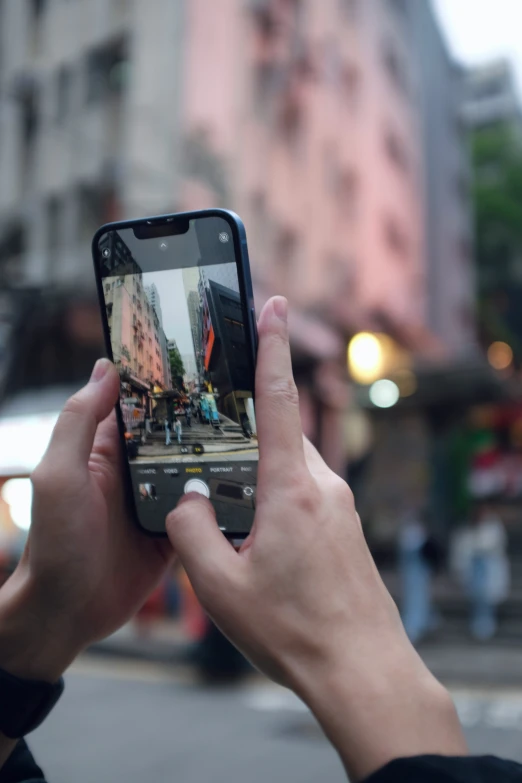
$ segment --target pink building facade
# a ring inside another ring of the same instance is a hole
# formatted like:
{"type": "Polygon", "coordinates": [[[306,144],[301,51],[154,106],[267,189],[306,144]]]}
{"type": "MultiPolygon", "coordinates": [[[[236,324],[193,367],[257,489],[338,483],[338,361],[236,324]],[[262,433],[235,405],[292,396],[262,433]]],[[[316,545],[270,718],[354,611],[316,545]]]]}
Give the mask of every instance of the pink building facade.
{"type": "Polygon", "coordinates": [[[349,393],[345,376],[345,348],[350,335],[362,328],[379,328],[382,322],[414,330],[424,325],[426,303],[420,122],[414,99],[414,67],[405,32],[395,11],[382,1],[346,2],[331,0],[307,4],[285,0],[251,3],[229,0],[210,5],[204,0],[193,0],[187,10],[190,45],[186,48],[183,135],[188,150],[179,206],[191,208],[220,204],[232,207],[245,219],[249,240],[258,308],[270,293],[287,294],[292,307],[291,321],[297,372],[304,368],[300,386],[303,421],[309,434],[318,444],[333,468],[342,473],[345,463],[344,444],[339,435],[349,393]]]}

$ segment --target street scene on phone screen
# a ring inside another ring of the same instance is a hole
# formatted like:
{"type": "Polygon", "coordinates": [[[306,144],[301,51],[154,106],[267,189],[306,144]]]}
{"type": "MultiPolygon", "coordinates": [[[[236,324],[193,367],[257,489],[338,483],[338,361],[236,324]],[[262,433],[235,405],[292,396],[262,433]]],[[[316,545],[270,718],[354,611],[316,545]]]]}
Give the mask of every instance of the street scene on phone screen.
{"type": "Polygon", "coordinates": [[[231,461],[257,460],[257,435],[238,279],[234,263],[142,273],[135,261],[133,274],[105,278],[103,284],[114,360],[121,377],[120,405],[124,424],[127,450],[130,461],[140,463],[231,461]]]}

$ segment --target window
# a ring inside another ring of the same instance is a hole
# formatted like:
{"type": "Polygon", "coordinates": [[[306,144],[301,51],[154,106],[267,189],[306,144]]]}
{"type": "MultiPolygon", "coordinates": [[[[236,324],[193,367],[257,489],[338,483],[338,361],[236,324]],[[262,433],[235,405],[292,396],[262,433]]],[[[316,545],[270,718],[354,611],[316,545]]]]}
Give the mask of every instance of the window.
{"type": "Polygon", "coordinates": [[[36,20],[40,20],[44,13],[46,9],[47,5],[47,0],[30,0],[30,9],[32,18],[36,20]]]}
{"type": "Polygon", "coordinates": [[[472,260],[472,243],[470,239],[466,237],[462,237],[458,242],[457,251],[459,260],[464,267],[468,267],[472,260]]]}
{"type": "Polygon", "coordinates": [[[340,85],[342,94],[348,107],[352,110],[356,108],[356,103],[360,93],[360,87],[361,81],[359,68],[352,63],[345,63],[342,67],[340,77],[340,85]]]}
{"type": "Polygon", "coordinates": [[[104,193],[99,187],[93,186],[81,186],[78,190],[79,224],[79,240],[83,243],[90,243],[97,228],[105,222],[106,210],[105,211],[106,199],[104,193]]]}
{"type": "Polygon", "coordinates": [[[120,94],[127,86],[129,75],[129,63],[125,41],[120,41],[94,50],[87,55],[87,93],[86,98],[88,103],[95,103],[103,100],[112,94],[120,94]]]}
{"type": "Polygon", "coordinates": [[[323,62],[323,72],[325,81],[336,89],[339,85],[341,80],[342,66],[342,59],[335,38],[327,38],[324,45],[323,62]]]}
{"type": "Polygon", "coordinates": [[[407,96],[409,92],[408,80],[404,64],[396,49],[390,41],[386,41],[383,45],[381,53],[383,64],[392,81],[400,92],[407,96]]]}
{"type": "Polygon", "coordinates": [[[16,94],[16,99],[20,107],[21,123],[21,136],[24,149],[24,160],[27,161],[37,134],[39,121],[39,96],[37,90],[36,83],[29,79],[26,82],[22,82],[19,90],[16,94]]]}
{"type": "Polygon", "coordinates": [[[393,11],[398,13],[403,16],[406,17],[408,13],[407,4],[406,0],[389,0],[389,4],[393,11]]]}
{"type": "Polygon", "coordinates": [[[340,175],[338,186],[338,203],[343,213],[347,217],[354,217],[357,206],[358,181],[357,174],[352,170],[348,169],[344,169],[340,175]]]}
{"type": "Polygon", "coordinates": [[[339,5],[340,11],[342,15],[347,21],[352,22],[356,19],[359,9],[359,0],[339,0],[339,5]]]}
{"type": "Polygon", "coordinates": [[[336,193],[338,178],[339,170],[338,172],[337,152],[336,145],[331,142],[327,142],[324,146],[323,151],[323,165],[326,190],[331,193],[336,193]]]}
{"type": "Polygon", "coordinates": [[[298,238],[296,232],[289,228],[280,228],[280,230],[276,245],[275,260],[276,258],[276,268],[280,274],[279,283],[284,291],[288,291],[296,265],[298,245],[298,238]]]}
{"type": "Polygon", "coordinates": [[[384,141],[384,145],[386,153],[389,159],[402,174],[407,174],[409,170],[409,161],[405,146],[400,138],[394,131],[388,130],[385,134],[384,141]]]}
{"type": "Polygon", "coordinates": [[[58,70],[57,83],[56,110],[56,120],[57,124],[62,124],[70,112],[70,105],[72,81],[70,68],[63,66],[58,70]]]}
{"type": "Polygon", "coordinates": [[[0,259],[1,281],[15,281],[20,278],[20,271],[23,267],[20,263],[21,257],[27,251],[26,234],[23,225],[17,221],[7,228],[6,232],[0,239],[0,259]]]}
{"type": "Polygon", "coordinates": [[[60,240],[61,234],[61,220],[62,212],[60,200],[57,196],[51,196],[48,200],[46,208],[47,238],[47,254],[51,262],[53,257],[58,251],[61,244],[60,240]]]}
{"type": "Polygon", "coordinates": [[[396,256],[402,260],[407,260],[409,253],[409,244],[407,239],[405,233],[394,218],[388,218],[385,223],[384,228],[384,235],[386,243],[389,248],[396,256]]]}
{"type": "Polygon", "coordinates": [[[47,7],[47,0],[29,0],[29,41],[33,55],[37,54],[40,48],[42,20],[47,7]]]}

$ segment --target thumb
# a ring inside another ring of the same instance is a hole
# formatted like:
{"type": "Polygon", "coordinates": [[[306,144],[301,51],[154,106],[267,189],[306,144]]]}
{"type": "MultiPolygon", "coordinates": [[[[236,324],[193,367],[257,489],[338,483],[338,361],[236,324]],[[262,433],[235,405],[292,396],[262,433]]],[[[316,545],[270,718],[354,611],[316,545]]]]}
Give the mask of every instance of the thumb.
{"type": "Polygon", "coordinates": [[[167,534],[196,592],[211,591],[237,566],[237,554],[231,545],[219,530],[214,509],[207,499],[197,493],[190,493],[182,498],[175,509],[167,515],[166,524],[167,534]]]}
{"type": "Polygon", "coordinates": [[[115,367],[108,359],[99,359],[95,365],[89,383],[72,396],[66,403],[55,426],[51,440],[44,459],[56,468],[61,466],[68,470],[73,465],[86,465],[90,456],[98,424],[109,416],[118,398],[119,386],[119,377],[115,367]]]}

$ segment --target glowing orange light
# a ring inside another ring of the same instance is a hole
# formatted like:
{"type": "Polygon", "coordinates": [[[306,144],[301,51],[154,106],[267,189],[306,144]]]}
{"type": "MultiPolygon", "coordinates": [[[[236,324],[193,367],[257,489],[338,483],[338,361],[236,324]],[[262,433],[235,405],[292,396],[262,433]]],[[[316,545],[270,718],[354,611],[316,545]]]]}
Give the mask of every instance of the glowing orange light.
{"type": "Polygon", "coordinates": [[[507,369],[513,363],[513,352],[511,348],[507,343],[501,342],[494,342],[489,348],[487,353],[488,361],[493,368],[499,371],[507,369]]]}

